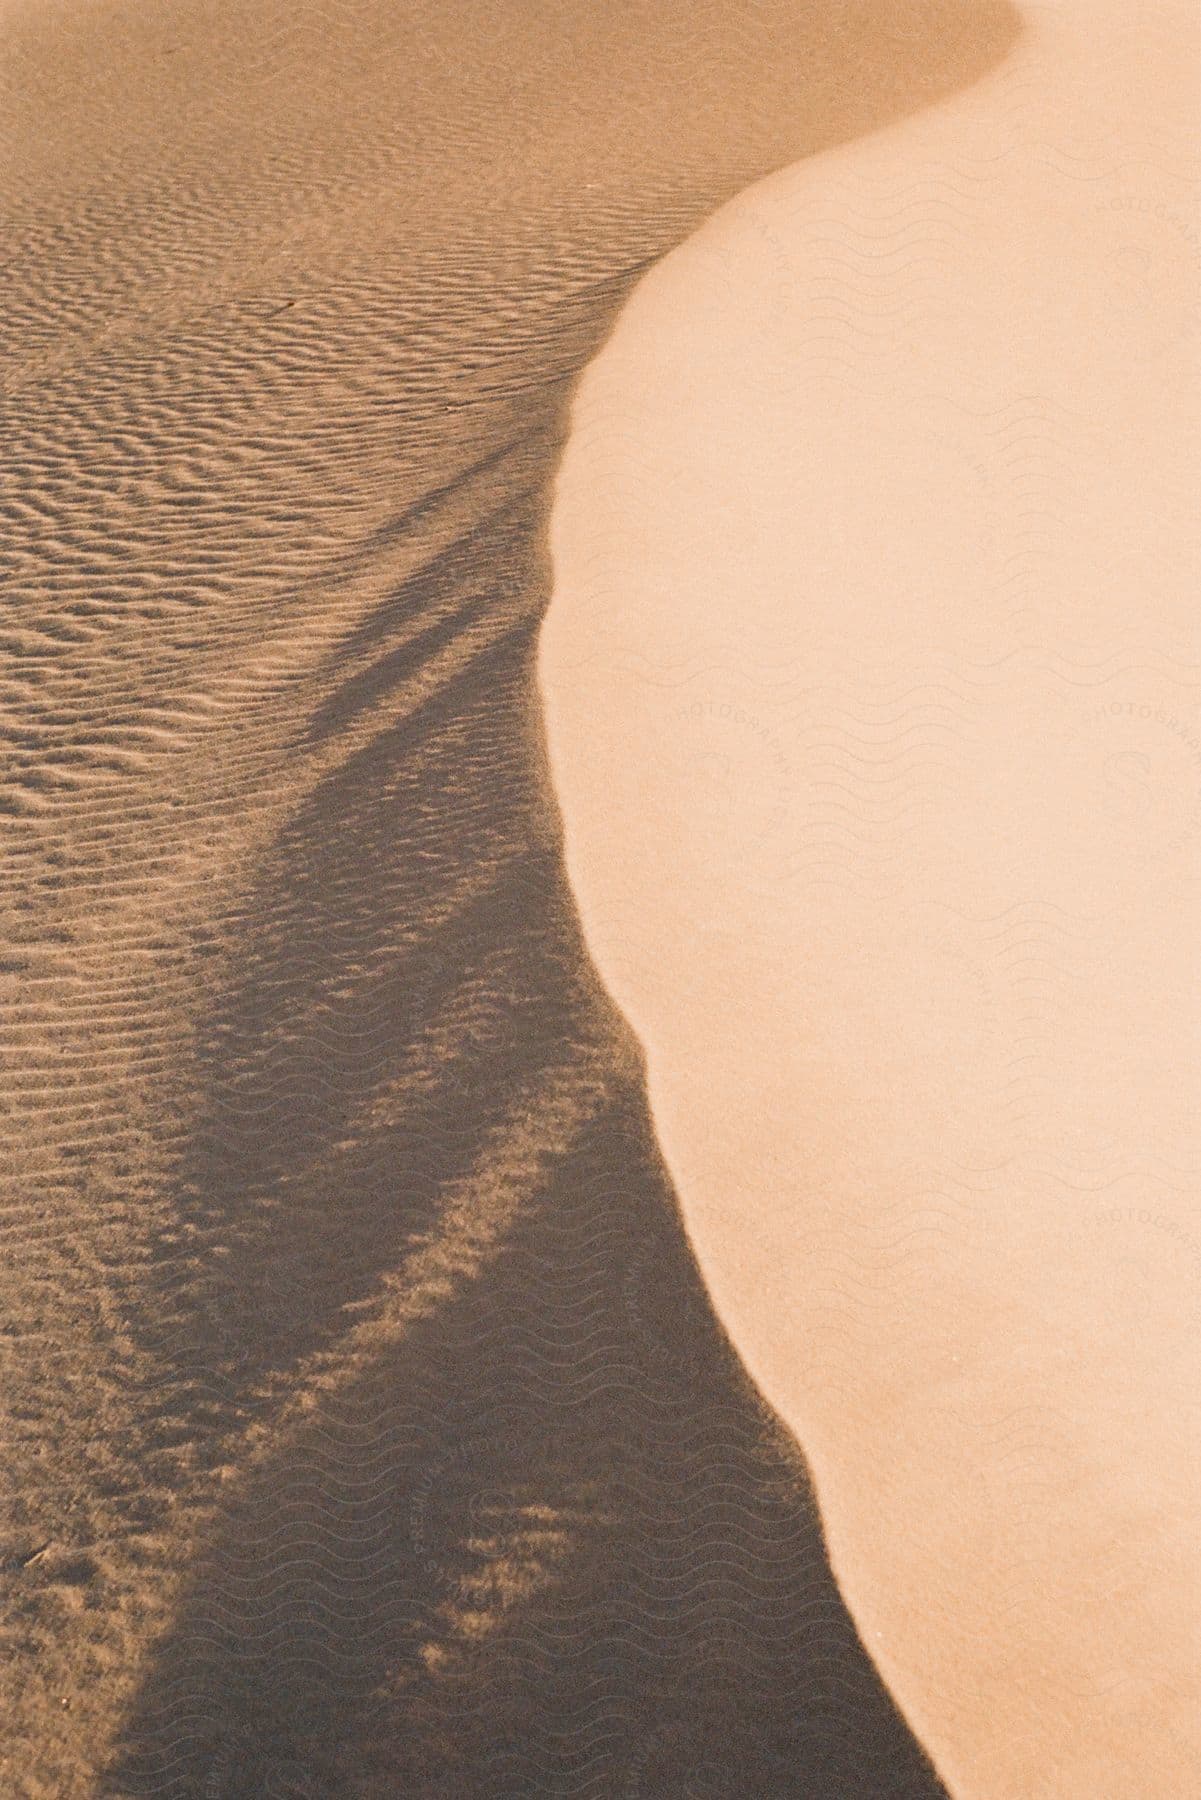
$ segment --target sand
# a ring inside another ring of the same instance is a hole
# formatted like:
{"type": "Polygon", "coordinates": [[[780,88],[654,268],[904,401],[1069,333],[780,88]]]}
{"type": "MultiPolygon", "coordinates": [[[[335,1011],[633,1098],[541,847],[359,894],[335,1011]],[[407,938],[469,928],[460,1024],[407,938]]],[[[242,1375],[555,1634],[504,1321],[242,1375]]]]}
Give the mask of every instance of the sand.
{"type": "Polygon", "coordinates": [[[591,969],[566,881],[535,680],[535,641],[551,587],[547,519],[575,381],[643,271],[748,182],[891,122],[980,77],[1014,38],[1006,9],[876,4],[554,7],[227,4],[223,0],[6,0],[0,13],[5,234],[3,764],[4,1195],[1,1787],[21,1800],[136,1795],[218,1797],[935,1795],[938,1781],[892,1703],[834,1584],[799,1448],[751,1385],[706,1300],[649,1120],[641,1049],[591,969]]]}
{"type": "Polygon", "coordinates": [[[941,105],[791,167],[735,200],[645,280],[578,394],[552,533],[557,582],[540,649],[551,761],[587,943],[603,981],[646,1048],[654,1122],[711,1295],[760,1390],[806,1448],[838,1578],[868,1647],[954,1794],[998,1800],[1185,1797],[1196,1787],[1201,1661],[1198,1032],[1201,805],[1197,325],[1201,311],[1196,20],[1187,9],[1051,1],[1022,8],[1024,33],[1000,66],[941,105]]]}

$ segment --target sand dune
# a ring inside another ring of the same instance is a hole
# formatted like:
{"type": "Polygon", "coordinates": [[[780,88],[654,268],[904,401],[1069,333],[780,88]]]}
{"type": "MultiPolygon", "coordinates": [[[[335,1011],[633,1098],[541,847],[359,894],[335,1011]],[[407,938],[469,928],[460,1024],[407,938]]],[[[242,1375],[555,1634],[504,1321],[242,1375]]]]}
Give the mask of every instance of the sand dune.
{"type": "Polygon", "coordinates": [[[833,1584],[797,1448],[760,1404],[709,1312],[648,1123],[641,1056],[590,970],[565,882],[532,672],[549,587],[546,518],[573,385],[641,271],[750,179],[892,119],[977,76],[1013,35],[1005,10],[913,5],[552,7],[202,4],[9,4],[3,10],[5,268],[4,987],[3,1790],[26,1800],[82,1796],[933,1795],[938,1785],[887,1696],[833,1584]]]}
{"type": "Polygon", "coordinates": [[[581,386],[553,524],[557,582],[540,649],[551,760],[565,818],[568,868],[598,971],[646,1048],[653,1118],[709,1288],[747,1367],[808,1452],[837,1575],[881,1670],[955,1794],[999,1800],[1185,1797],[1196,1790],[1201,1654],[1197,1135],[1201,786],[1197,325],[1201,312],[1196,20],[1187,10],[1047,0],[1001,67],[942,106],[783,172],[736,200],[648,277],[581,386]]]}

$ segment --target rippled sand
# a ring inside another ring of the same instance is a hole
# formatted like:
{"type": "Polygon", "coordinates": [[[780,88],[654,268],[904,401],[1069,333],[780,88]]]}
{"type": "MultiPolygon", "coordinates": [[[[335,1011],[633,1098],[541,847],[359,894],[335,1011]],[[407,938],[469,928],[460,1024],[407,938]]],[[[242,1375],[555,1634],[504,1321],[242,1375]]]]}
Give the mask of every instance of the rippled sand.
{"type": "Polygon", "coordinates": [[[653,1119],[710,1292],[753,1377],[808,1452],[837,1576],[879,1666],[955,1794],[998,1800],[1186,1800],[1201,1762],[1201,1555],[1198,929],[1201,912],[1201,545],[1195,496],[1201,439],[1198,40],[1193,9],[1053,0],[1023,8],[1023,37],[998,69],[942,106],[783,171],[725,209],[647,279],[581,386],[552,535],[558,579],[540,650],[551,763],[564,814],[568,867],[598,971],[646,1048],[653,1119]]]}
{"type": "Polygon", "coordinates": [[[590,970],[565,882],[532,668],[549,582],[546,519],[572,384],[643,269],[751,179],[906,114],[983,73],[1014,35],[1007,11],[942,5],[495,7],[6,1],[3,11],[5,270],[3,687],[4,1319],[1,1786],[13,1796],[673,1796],[933,1796],[938,1786],[883,1690],[833,1585],[796,1448],[763,1408],[711,1317],[651,1134],[639,1051],[590,970]]]}

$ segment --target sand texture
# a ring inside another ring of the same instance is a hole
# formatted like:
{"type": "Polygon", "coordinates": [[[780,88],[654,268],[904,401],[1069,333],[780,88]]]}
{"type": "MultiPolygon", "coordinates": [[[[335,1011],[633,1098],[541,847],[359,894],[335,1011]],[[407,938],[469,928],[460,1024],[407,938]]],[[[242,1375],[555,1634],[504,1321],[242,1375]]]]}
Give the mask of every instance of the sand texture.
{"type": "Polygon", "coordinates": [[[579,388],[551,538],[558,579],[539,648],[551,767],[564,818],[567,866],[597,970],[646,1050],[652,1118],[709,1291],[754,1380],[806,1449],[837,1578],[874,1657],[953,1793],[977,1800],[1191,1800],[1201,1766],[1201,1030],[1201,542],[1196,495],[1201,459],[1201,52],[1195,8],[1051,0],[1023,7],[1023,33],[999,66],[942,104],[782,171],[733,201],[647,276],[579,388]]]}
{"type": "Polygon", "coordinates": [[[549,592],[548,508],[574,384],[642,270],[752,179],[894,120],[977,78],[1014,35],[1006,10],[914,5],[442,5],[7,0],[3,8],[3,724],[3,1473],[0,1788],[21,1800],[160,1795],[210,1800],[505,1796],[932,1797],[939,1786],[885,1693],[833,1583],[798,1451],[752,1390],[707,1306],[649,1123],[640,1051],[591,971],[565,880],[534,677],[535,641],[549,592]]]}

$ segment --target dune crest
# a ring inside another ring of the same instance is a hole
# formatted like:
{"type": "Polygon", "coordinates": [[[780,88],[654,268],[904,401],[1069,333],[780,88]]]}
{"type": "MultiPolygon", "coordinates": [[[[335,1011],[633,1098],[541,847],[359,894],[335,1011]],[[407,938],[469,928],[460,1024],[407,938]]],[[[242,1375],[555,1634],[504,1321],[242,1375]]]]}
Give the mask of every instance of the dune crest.
{"type": "Polygon", "coordinates": [[[1055,3],[1029,8],[1025,34],[1003,66],[944,105],[773,176],[729,205],[647,278],[580,387],[552,531],[557,583],[539,649],[550,758],[565,823],[567,868],[597,971],[647,1051],[652,1117],[710,1293],[749,1371],[809,1455],[835,1570],[872,1654],[954,1793],[993,1800],[1186,1794],[1195,1764],[1201,1579],[1195,1432],[1198,1344],[1196,948],[1201,808],[1195,470],[1198,423],[1197,40],[1190,14],[1055,3]]]}
{"type": "Polygon", "coordinates": [[[1014,30],[1007,8],[833,0],[829,5],[439,5],[47,0],[3,9],[4,310],[14,350],[4,368],[4,754],[5,1260],[2,1784],[21,1799],[466,1796],[840,1793],[931,1800],[939,1785],[878,1677],[833,1582],[798,1451],[760,1403],[711,1315],[648,1123],[641,1055],[591,972],[564,878],[533,669],[550,583],[547,516],[573,388],[641,272],[749,180],[937,100],[1001,55],[1014,30]]]}

